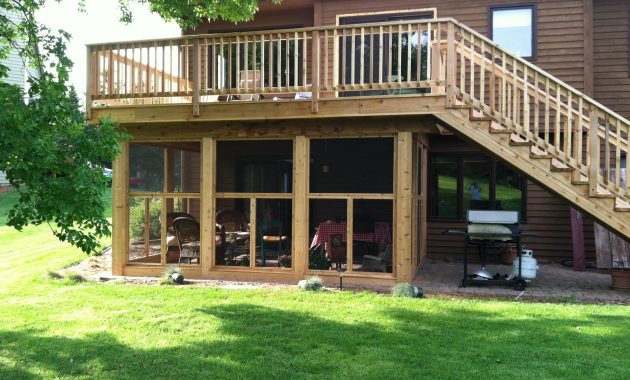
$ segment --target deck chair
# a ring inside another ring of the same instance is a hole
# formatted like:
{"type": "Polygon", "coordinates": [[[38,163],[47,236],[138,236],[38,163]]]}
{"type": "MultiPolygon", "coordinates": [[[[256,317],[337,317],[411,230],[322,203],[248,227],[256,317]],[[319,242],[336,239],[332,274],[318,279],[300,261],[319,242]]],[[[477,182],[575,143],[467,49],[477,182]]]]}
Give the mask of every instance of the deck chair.
{"type": "Polygon", "coordinates": [[[363,255],[362,270],[367,271],[377,271],[388,272],[392,265],[392,245],[388,243],[386,247],[378,256],[368,255],[363,255]]]}
{"type": "Polygon", "coordinates": [[[346,262],[347,258],[347,253],[346,246],[343,241],[343,236],[340,234],[333,234],[325,244],[326,258],[332,263],[336,263],[336,270],[341,270],[341,266],[346,262]]]}
{"type": "MultiPolygon", "coordinates": [[[[281,255],[284,247],[289,237],[283,234],[283,225],[281,221],[273,220],[271,221],[265,221],[260,224],[258,231],[258,235],[260,240],[261,254],[262,265],[265,266],[266,262],[266,250],[271,245],[276,245],[278,260],[281,255]]],[[[279,259],[278,261],[278,266],[280,266],[279,259]]]]}
{"type": "Polygon", "coordinates": [[[200,263],[200,226],[198,222],[191,218],[187,217],[180,217],[173,220],[173,225],[177,238],[180,252],[179,261],[178,263],[180,264],[186,261],[191,264],[193,259],[200,263]]]}

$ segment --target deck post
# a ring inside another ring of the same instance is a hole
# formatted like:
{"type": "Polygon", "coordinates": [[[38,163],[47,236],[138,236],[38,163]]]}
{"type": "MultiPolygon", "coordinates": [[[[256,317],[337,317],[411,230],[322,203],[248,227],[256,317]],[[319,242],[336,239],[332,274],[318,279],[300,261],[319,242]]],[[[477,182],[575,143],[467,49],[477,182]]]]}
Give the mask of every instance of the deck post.
{"type": "Polygon", "coordinates": [[[294,149],[294,185],[293,208],[294,215],[293,226],[294,241],[293,244],[293,268],[294,272],[298,278],[305,276],[308,271],[308,248],[309,244],[308,227],[308,202],[307,195],[308,191],[309,151],[309,141],[307,137],[302,135],[295,138],[294,149]]]}
{"type": "Polygon", "coordinates": [[[214,185],[215,149],[215,142],[213,138],[206,137],[202,139],[202,152],[201,163],[202,167],[201,180],[201,209],[200,218],[201,230],[200,237],[201,249],[200,253],[202,274],[207,275],[215,263],[214,259],[216,250],[215,229],[215,202],[214,185]]]}
{"type": "Polygon", "coordinates": [[[412,132],[399,132],[397,136],[397,149],[395,194],[394,249],[394,260],[396,280],[398,282],[410,283],[413,279],[412,266],[412,254],[413,200],[413,152],[414,146],[412,132]]]}
{"type": "Polygon", "coordinates": [[[123,268],[127,261],[126,258],[128,248],[127,244],[128,240],[128,201],[127,197],[128,179],[129,178],[128,171],[129,143],[121,141],[120,146],[121,152],[116,158],[113,163],[112,194],[112,254],[112,275],[118,276],[123,275],[123,268]]]}
{"type": "Polygon", "coordinates": [[[319,88],[320,78],[320,68],[322,64],[320,58],[320,44],[319,31],[316,30],[312,32],[312,63],[311,67],[312,73],[312,78],[311,113],[318,113],[319,88]]]}

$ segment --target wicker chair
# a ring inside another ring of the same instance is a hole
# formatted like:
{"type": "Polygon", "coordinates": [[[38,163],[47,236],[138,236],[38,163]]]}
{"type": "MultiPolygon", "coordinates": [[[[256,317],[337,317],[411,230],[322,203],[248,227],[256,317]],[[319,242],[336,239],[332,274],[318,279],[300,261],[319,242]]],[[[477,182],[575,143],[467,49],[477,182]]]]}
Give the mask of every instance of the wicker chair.
{"type": "Polygon", "coordinates": [[[179,264],[187,260],[190,265],[194,259],[199,263],[200,261],[200,226],[198,222],[191,218],[187,217],[178,217],[173,222],[173,227],[177,236],[180,253],[179,260],[179,264]]]}
{"type": "Polygon", "coordinates": [[[245,217],[241,212],[234,210],[222,210],[216,213],[216,223],[222,225],[226,232],[248,231],[248,225],[247,221],[245,217]]]}

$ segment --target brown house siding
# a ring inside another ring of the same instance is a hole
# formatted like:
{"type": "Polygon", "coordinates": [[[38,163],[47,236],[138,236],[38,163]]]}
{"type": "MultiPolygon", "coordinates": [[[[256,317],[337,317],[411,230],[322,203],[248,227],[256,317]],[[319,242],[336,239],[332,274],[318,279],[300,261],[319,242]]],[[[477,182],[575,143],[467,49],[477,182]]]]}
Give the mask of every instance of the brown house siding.
{"type": "Polygon", "coordinates": [[[630,106],[629,39],[629,14],[630,2],[618,0],[596,0],[594,4],[593,26],[594,42],[594,94],[596,99],[603,104],[627,118],[630,117],[630,106]]]}

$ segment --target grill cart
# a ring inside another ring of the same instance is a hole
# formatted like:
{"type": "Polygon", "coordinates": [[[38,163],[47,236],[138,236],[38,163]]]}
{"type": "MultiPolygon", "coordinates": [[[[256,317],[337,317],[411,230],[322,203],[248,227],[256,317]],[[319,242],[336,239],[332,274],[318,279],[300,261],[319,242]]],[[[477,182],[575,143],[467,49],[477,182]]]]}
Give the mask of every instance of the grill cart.
{"type": "Polygon", "coordinates": [[[518,211],[478,210],[467,210],[467,229],[447,230],[444,234],[460,236],[464,236],[464,276],[462,280],[462,287],[472,284],[477,285],[502,285],[511,286],[516,290],[521,291],[525,289],[527,285],[526,281],[535,278],[536,272],[536,263],[529,250],[525,258],[521,248],[521,238],[528,236],[539,236],[535,233],[520,231],[518,211]],[[514,262],[512,273],[503,275],[498,274],[494,276],[485,269],[485,256],[487,247],[491,247],[496,250],[496,242],[509,242],[517,244],[517,257],[514,262]],[[477,246],[481,262],[481,269],[469,275],[468,268],[468,252],[469,246],[477,246]]]}

